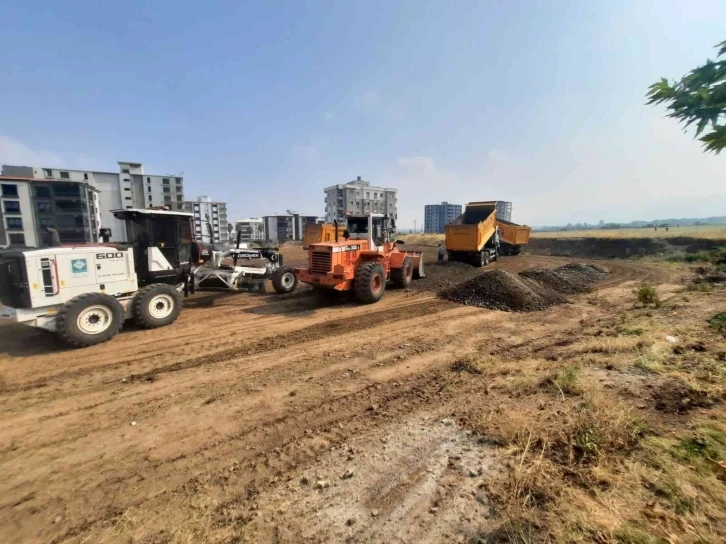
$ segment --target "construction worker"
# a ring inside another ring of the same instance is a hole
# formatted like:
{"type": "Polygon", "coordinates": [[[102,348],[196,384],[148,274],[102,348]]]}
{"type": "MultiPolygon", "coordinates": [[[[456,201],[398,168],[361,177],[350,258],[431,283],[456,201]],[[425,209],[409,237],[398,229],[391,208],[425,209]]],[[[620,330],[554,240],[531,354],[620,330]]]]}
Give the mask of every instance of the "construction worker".
{"type": "Polygon", "coordinates": [[[440,243],[438,247],[438,257],[437,262],[439,263],[443,263],[446,254],[446,250],[444,246],[440,243]]]}

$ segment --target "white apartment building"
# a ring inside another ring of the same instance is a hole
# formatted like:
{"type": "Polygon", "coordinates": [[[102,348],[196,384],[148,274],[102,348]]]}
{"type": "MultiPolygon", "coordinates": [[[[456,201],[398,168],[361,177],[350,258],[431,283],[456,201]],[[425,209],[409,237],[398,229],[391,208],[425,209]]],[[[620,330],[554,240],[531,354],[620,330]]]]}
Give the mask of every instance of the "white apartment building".
{"type": "Polygon", "coordinates": [[[359,175],[356,180],[344,184],[331,186],[324,189],[326,195],[325,200],[325,221],[331,223],[335,220],[344,225],[346,214],[355,214],[378,213],[397,219],[397,189],[373,186],[367,181],[362,180],[359,175]]]}
{"type": "Polygon", "coordinates": [[[97,209],[96,237],[98,228],[110,228],[112,232],[111,241],[125,241],[126,236],[124,223],[114,218],[110,210],[132,208],[146,208],[165,205],[174,210],[182,210],[184,201],[183,192],[183,180],[181,176],[145,174],[142,163],[130,162],[118,162],[120,172],[108,172],[29,166],[3,165],[2,176],[49,181],[69,181],[86,183],[97,191],[97,209]]]}
{"type": "Polygon", "coordinates": [[[247,218],[235,222],[235,232],[241,232],[241,241],[260,241],[265,240],[265,233],[264,222],[262,218],[247,218]]]}
{"type": "Polygon", "coordinates": [[[204,242],[219,243],[227,243],[231,242],[229,233],[227,227],[228,223],[227,218],[227,205],[225,202],[213,201],[207,196],[200,196],[196,201],[186,201],[182,204],[185,212],[193,213],[197,239],[204,242]]]}

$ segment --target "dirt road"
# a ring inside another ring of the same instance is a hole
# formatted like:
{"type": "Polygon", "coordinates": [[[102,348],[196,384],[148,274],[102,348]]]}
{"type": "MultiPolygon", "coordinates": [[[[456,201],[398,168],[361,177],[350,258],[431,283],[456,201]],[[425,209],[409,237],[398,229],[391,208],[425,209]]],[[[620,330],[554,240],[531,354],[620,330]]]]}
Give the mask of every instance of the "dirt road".
{"type": "MultiPolygon", "coordinates": [[[[111,342],[82,350],[65,350],[50,334],[17,326],[0,327],[0,468],[4,477],[0,486],[0,542],[104,542],[279,541],[371,541],[435,542],[479,531],[487,524],[489,508],[476,483],[496,468],[490,445],[467,432],[451,419],[462,405],[487,401],[481,394],[471,395],[476,379],[450,386],[449,364],[464,354],[538,353],[603,318],[605,309],[582,298],[537,314],[513,314],[470,308],[439,300],[431,293],[391,290],[374,306],[347,304],[319,308],[310,293],[303,289],[288,296],[245,294],[201,293],[188,300],[177,324],[154,332],[127,328],[111,342]],[[452,457],[472,478],[454,476],[449,470],[452,457]],[[456,497],[441,494],[456,480],[456,497]]],[[[676,282],[678,271],[627,262],[606,262],[611,274],[601,287],[601,295],[615,302],[628,294],[633,281],[676,282]]],[[[561,258],[520,256],[504,259],[494,266],[514,271],[535,267],[554,267],[570,261],[561,258]]],[[[302,255],[291,251],[287,262],[295,263],[302,255]]]]}

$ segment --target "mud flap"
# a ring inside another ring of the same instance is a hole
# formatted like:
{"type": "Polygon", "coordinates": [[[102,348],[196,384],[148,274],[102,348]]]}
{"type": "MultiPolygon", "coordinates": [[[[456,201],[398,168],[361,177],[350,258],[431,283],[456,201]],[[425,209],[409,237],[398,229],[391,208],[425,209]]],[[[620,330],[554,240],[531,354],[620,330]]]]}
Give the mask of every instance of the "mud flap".
{"type": "Polygon", "coordinates": [[[424,278],[425,276],[424,270],[423,255],[422,253],[410,253],[413,263],[413,278],[416,279],[424,278]]]}

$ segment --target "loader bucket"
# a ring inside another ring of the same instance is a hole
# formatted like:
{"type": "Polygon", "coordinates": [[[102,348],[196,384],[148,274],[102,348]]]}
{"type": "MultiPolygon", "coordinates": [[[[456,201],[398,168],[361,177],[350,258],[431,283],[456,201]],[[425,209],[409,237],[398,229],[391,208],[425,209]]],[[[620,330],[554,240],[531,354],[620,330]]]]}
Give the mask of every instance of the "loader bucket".
{"type": "Polygon", "coordinates": [[[413,278],[416,279],[424,278],[425,276],[424,272],[423,253],[409,253],[412,259],[413,269],[413,278]]]}

